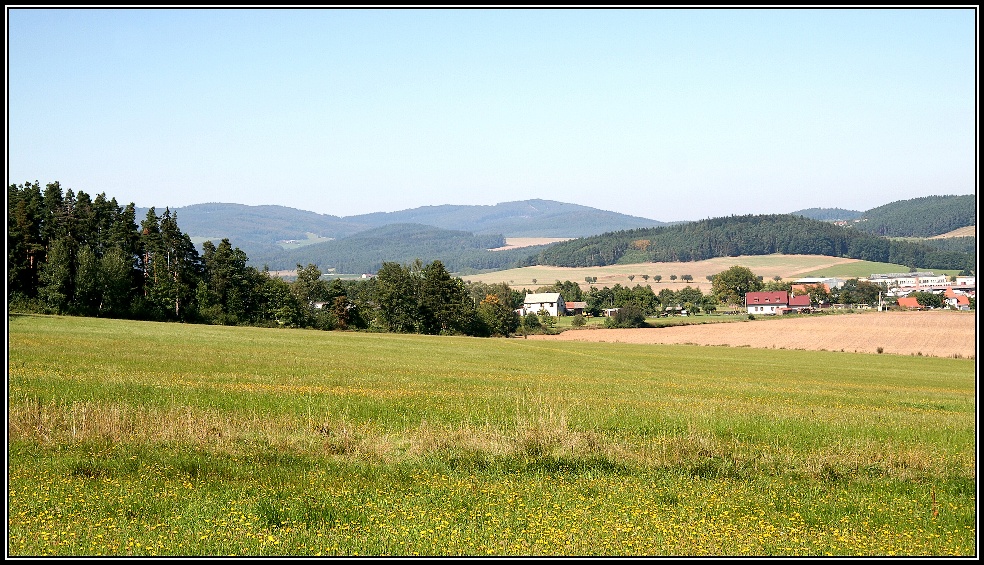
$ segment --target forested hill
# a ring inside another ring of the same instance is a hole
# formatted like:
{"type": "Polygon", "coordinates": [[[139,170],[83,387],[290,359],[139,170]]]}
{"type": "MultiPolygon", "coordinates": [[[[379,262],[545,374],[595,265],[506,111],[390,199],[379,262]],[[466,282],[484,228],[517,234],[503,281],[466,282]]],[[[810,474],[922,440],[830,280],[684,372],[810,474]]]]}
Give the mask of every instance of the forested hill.
{"type": "Polygon", "coordinates": [[[504,246],[505,241],[502,235],[476,235],[466,231],[448,230],[417,224],[393,224],[364,231],[342,239],[309,245],[290,252],[286,261],[269,265],[274,269],[292,268],[296,265],[316,264],[323,270],[331,270],[343,274],[374,273],[380,269],[384,261],[405,264],[409,264],[418,259],[425,263],[440,259],[445,267],[453,272],[472,270],[499,269],[511,267],[529,252],[529,248],[493,252],[488,249],[504,246]]]}
{"type": "Polygon", "coordinates": [[[931,237],[943,234],[962,227],[976,225],[976,195],[952,195],[950,196],[930,196],[894,202],[869,210],[851,224],[855,229],[871,234],[889,237],[931,237]]]}
{"type": "MultiPolygon", "coordinates": [[[[336,216],[328,215],[281,206],[271,205],[254,206],[228,203],[205,203],[170,209],[177,216],[183,228],[193,237],[203,237],[218,240],[226,238],[239,242],[258,242],[273,245],[282,240],[304,239],[308,232],[327,238],[339,238],[367,229],[372,226],[336,216]]],[[[139,218],[149,209],[137,207],[135,211],[139,218]]],[[[156,210],[163,211],[166,207],[160,206],[156,210]]]]}
{"type": "Polygon", "coordinates": [[[862,216],[863,212],[838,208],[810,208],[792,212],[792,214],[802,216],[813,219],[825,221],[844,221],[856,219],[862,216]]]}
{"type": "Polygon", "coordinates": [[[678,225],[620,231],[553,244],[528,257],[522,265],[539,264],[570,267],[601,266],[622,263],[696,261],[720,257],[745,255],[790,254],[824,255],[900,264],[919,268],[940,269],[975,269],[974,254],[938,250],[921,244],[884,238],[825,222],[789,214],[785,215],[752,215],[715,218],[678,225]]]}

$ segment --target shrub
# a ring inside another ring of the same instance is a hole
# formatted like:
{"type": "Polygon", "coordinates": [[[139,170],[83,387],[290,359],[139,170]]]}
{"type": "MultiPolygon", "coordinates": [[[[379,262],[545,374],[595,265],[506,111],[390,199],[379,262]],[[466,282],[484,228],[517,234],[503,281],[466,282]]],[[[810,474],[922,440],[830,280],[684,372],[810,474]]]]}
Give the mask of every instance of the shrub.
{"type": "Polygon", "coordinates": [[[525,329],[529,331],[535,331],[541,329],[541,322],[539,317],[534,312],[529,312],[524,316],[522,320],[522,324],[525,329]]]}
{"type": "Polygon", "coordinates": [[[642,307],[635,303],[625,303],[612,317],[606,319],[605,326],[609,328],[637,328],[645,325],[645,312],[642,307]]]}
{"type": "Polygon", "coordinates": [[[575,314],[572,319],[571,325],[574,327],[581,327],[585,325],[585,320],[583,314],[575,314]]]}

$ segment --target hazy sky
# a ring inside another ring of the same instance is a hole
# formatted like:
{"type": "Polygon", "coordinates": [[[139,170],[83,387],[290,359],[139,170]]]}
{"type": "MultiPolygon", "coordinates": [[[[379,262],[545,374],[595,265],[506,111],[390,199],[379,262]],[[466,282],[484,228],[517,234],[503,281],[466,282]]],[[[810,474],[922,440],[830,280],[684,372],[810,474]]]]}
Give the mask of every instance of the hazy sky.
{"type": "Polygon", "coordinates": [[[585,205],[664,221],[691,220],[735,214],[784,213],[815,206],[864,210],[898,200],[937,194],[974,194],[976,187],[976,9],[351,9],[32,9],[7,7],[8,183],[60,181],[65,188],[116,197],[121,205],[177,207],[206,202],[274,204],[341,216],[444,204],[484,204],[539,198],[585,205]]]}

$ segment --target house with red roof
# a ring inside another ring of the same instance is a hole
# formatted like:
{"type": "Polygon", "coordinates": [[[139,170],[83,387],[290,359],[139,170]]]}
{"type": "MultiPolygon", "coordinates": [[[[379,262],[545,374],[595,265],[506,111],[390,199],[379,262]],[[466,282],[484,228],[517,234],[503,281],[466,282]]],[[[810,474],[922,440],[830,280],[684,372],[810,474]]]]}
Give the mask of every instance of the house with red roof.
{"type": "Polygon", "coordinates": [[[784,291],[760,291],[745,293],[745,303],[748,314],[777,315],[800,312],[809,312],[812,308],[810,295],[793,295],[784,291]]]}
{"type": "Polygon", "coordinates": [[[952,292],[949,288],[946,292],[944,301],[948,307],[960,310],[969,310],[970,306],[969,297],[963,294],[957,294],[952,292]]]}
{"type": "Polygon", "coordinates": [[[811,298],[807,293],[802,295],[790,295],[787,311],[782,313],[801,312],[808,312],[812,309],[811,298]]]}
{"type": "Polygon", "coordinates": [[[788,308],[789,300],[789,294],[784,291],[758,291],[745,293],[745,305],[749,314],[759,314],[772,315],[779,314],[782,309],[788,308]]]}

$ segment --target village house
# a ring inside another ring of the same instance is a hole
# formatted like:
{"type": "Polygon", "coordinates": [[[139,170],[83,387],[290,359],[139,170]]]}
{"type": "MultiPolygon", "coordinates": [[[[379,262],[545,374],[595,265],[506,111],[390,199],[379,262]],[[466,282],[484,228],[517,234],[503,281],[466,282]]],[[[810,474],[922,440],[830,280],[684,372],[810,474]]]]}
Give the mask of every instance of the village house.
{"type": "Polygon", "coordinates": [[[552,316],[561,316],[566,315],[566,305],[562,296],[558,293],[533,293],[526,295],[522,306],[519,310],[520,315],[525,315],[529,313],[537,314],[543,309],[552,316]]]}
{"type": "Polygon", "coordinates": [[[780,310],[788,308],[789,302],[789,293],[782,291],[758,291],[745,293],[745,305],[749,314],[760,314],[773,315],[780,314],[780,310]]]}
{"type": "Polygon", "coordinates": [[[960,310],[969,310],[970,306],[969,297],[965,294],[956,292],[952,289],[947,289],[944,293],[944,302],[949,307],[960,310]]]}
{"type": "Polygon", "coordinates": [[[749,314],[777,315],[801,312],[809,312],[811,308],[811,300],[809,295],[792,295],[784,291],[761,291],[745,293],[745,303],[749,314]]]}
{"type": "Polygon", "coordinates": [[[921,305],[920,305],[915,297],[899,297],[898,300],[898,306],[903,309],[912,310],[923,310],[927,308],[921,305]]]}

